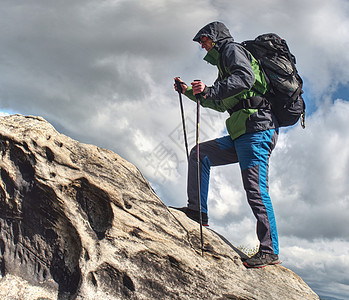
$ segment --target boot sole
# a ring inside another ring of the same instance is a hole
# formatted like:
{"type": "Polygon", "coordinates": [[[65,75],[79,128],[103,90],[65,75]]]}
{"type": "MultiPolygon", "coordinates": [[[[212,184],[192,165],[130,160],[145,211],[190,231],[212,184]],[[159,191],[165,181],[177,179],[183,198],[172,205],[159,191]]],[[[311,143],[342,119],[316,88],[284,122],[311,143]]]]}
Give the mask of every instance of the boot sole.
{"type": "Polygon", "coordinates": [[[278,261],[272,262],[268,264],[259,265],[253,266],[248,265],[246,262],[243,262],[244,266],[247,268],[251,268],[258,269],[263,268],[270,265],[274,265],[281,264],[281,262],[279,259],[278,261]]]}

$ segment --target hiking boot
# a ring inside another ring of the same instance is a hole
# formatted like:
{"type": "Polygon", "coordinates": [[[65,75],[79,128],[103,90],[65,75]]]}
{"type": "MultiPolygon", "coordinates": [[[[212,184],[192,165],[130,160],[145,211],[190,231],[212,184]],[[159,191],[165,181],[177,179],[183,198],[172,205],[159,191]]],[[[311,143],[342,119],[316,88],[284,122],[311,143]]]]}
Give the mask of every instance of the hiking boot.
{"type": "Polygon", "coordinates": [[[243,262],[246,267],[249,268],[260,268],[264,267],[268,265],[273,265],[281,263],[277,254],[274,254],[259,252],[252,256],[252,257],[247,259],[243,262]]]}
{"type": "MultiPolygon", "coordinates": [[[[200,220],[199,211],[197,211],[190,209],[187,207],[174,207],[170,206],[170,208],[171,208],[182,211],[183,212],[187,215],[186,216],[195,221],[199,223],[200,223],[200,220]]],[[[208,221],[208,216],[206,213],[202,212],[201,211],[202,225],[207,227],[209,226],[208,221]]]]}

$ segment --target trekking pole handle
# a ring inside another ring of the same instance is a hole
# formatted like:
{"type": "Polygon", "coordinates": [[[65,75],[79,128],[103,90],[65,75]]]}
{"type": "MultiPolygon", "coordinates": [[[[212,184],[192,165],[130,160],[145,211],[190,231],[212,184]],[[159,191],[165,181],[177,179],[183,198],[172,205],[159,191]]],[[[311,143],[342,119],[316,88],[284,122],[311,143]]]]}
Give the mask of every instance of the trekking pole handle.
{"type": "MultiPolygon", "coordinates": [[[[198,101],[202,100],[201,99],[202,93],[198,93],[200,94],[196,94],[195,96],[198,101]]],[[[195,82],[200,82],[201,80],[200,79],[196,79],[196,80],[193,81],[195,82]]]]}
{"type": "Polygon", "coordinates": [[[180,80],[180,77],[176,77],[175,79],[175,83],[177,88],[177,92],[179,93],[183,93],[183,91],[182,84],[187,86],[187,84],[183,81],[180,80]]]}
{"type": "Polygon", "coordinates": [[[177,86],[177,91],[178,93],[182,93],[182,89],[181,82],[179,80],[180,77],[177,77],[175,80],[176,88],[177,86]]]}

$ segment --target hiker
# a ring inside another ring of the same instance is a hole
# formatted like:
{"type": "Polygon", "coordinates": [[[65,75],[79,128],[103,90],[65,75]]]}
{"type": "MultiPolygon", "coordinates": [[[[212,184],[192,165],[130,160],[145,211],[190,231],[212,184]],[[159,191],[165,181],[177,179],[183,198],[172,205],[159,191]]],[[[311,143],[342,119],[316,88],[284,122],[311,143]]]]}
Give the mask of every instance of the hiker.
{"type": "MultiPolygon", "coordinates": [[[[189,87],[178,76],[175,80],[180,81],[182,93],[190,99],[197,102],[195,95],[201,95],[200,104],[204,107],[210,108],[220,112],[227,112],[231,115],[226,121],[226,125],[229,135],[199,144],[200,172],[200,190],[202,225],[208,226],[207,196],[209,183],[210,167],[238,163],[240,166],[244,188],[246,192],[248,202],[257,220],[257,234],[260,244],[258,253],[244,261],[245,266],[255,268],[279,263],[279,252],[277,228],[272,205],[268,190],[268,177],[269,157],[276,144],[278,136],[278,123],[269,106],[264,104],[262,109],[240,108],[234,111],[234,106],[241,101],[247,101],[253,97],[262,97],[267,91],[267,82],[257,62],[246,49],[234,41],[226,26],[220,22],[212,22],[201,29],[195,36],[193,40],[199,43],[207,52],[204,60],[218,67],[218,77],[212,86],[206,86],[202,81],[193,81],[189,87]]],[[[198,200],[198,177],[195,146],[191,151],[189,157],[187,190],[188,198],[187,207],[177,208],[196,221],[199,221],[198,200]]]]}

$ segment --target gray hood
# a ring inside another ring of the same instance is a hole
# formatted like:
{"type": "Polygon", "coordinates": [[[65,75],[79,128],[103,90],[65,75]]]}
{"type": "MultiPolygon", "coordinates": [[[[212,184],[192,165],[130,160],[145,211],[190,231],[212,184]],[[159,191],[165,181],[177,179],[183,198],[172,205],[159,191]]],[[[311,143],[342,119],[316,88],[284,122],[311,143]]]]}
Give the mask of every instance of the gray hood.
{"type": "Polygon", "coordinates": [[[223,23],[219,22],[216,21],[208,24],[201,29],[196,35],[193,39],[193,41],[200,43],[200,37],[202,36],[206,36],[209,38],[220,48],[221,45],[226,43],[227,42],[233,42],[234,40],[230,33],[228,29],[223,23]]]}

